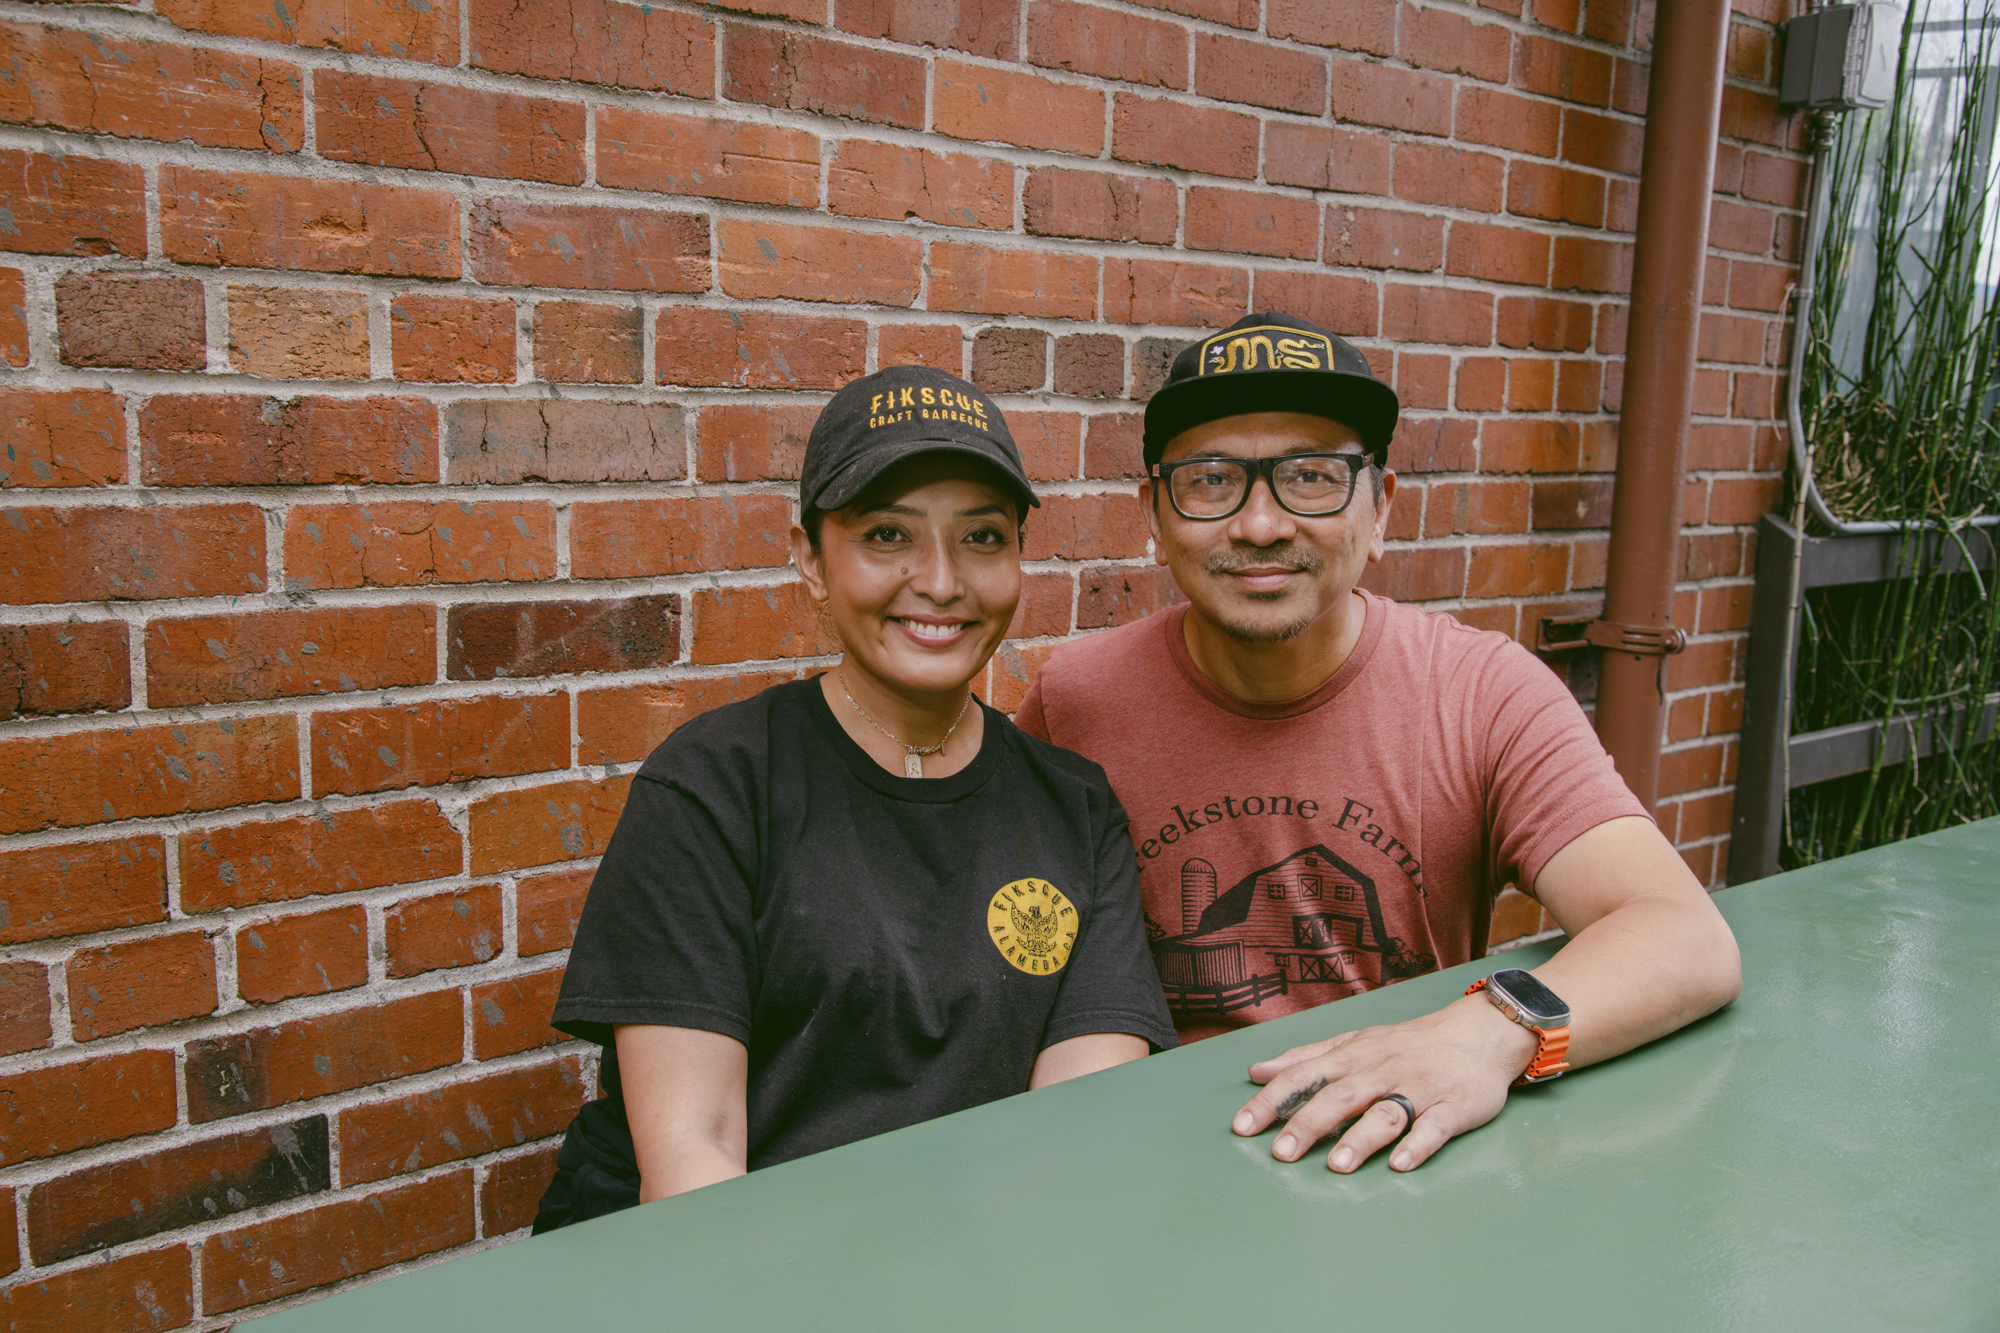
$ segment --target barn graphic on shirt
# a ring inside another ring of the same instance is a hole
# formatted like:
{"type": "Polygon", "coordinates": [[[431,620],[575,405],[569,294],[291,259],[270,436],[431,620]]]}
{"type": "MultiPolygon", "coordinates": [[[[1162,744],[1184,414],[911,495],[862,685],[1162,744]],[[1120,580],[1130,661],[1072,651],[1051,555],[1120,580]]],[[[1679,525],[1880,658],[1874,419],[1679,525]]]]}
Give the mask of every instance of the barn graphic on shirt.
{"type": "Polygon", "coordinates": [[[1436,968],[1433,956],[1414,954],[1386,929],[1375,880],[1323,845],[1315,844],[1251,873],[1220,892],[1217,868],[1200,857],[1183,862],[1181,877],[1182,934],[1154,939],[1151,943],[1170,1007],[1181,1014],[1226,1013],[1255,1005],[1301,986],[1331,986],[1349,994],[1436,968]]]}

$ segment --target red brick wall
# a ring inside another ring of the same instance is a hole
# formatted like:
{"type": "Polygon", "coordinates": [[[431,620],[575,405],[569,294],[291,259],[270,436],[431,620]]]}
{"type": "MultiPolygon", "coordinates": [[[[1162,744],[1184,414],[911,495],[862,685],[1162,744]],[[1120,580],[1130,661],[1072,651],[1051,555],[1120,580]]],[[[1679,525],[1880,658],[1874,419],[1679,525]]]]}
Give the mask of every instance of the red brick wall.
{"type": "MultiPolygon", "coordinates": [[[[1404,398],[1393,550],[1373,585],[1532,641],[1539,616],[1596,607],[1602,583],[1652,11],[1637,0],[786,0],[518,5],[509,0],[141,0],[121,5],[7,4],[0,25],[0,601],[0,1276],[12,1326],[205,1328],[359,1275],[519,1231],[592,1062],[544,1025],[578,903],[636,760],[680,719],[825,660],[784,559],[801,437],[828,390],[877,365],[920,360],[968,375],[1001,397],[1046,500],[1029,527],[1027,601],[983,688],[1009,706],[1054,641],[1155,610],[1171,596],[1134,502],[1139,410],[1179,343],[1255,308],[1290,308],[1355,339],[1404,398]]],[[[1772,100],[1774,27],[1790,0],[1749,0],[1732,29],[1677,619],[1695,637],[1674,661],[1662,821],[1704,878],[1721,873],[1755,519],[1777,495],[1780,319],[1798,220],[1800,126],[1772,100]]],[[[1540,929],[1531,903],[1509,899],[1496,937],[1540,929]]]]}

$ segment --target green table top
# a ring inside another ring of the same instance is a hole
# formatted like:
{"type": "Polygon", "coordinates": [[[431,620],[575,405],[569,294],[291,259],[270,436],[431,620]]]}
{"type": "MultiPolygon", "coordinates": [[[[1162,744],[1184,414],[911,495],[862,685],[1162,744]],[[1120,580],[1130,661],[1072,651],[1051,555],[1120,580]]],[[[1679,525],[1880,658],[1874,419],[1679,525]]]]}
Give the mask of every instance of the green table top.
{"type": "Polygon", "coordinates": [[[1342,1030],[1412,1017],[1442,1004],[1494,964],[1478,962],[1058,1086],[868,1140],[644,1208],[365,1286],[257,1322],[258,1333],[304,1330],[797,1329],[1221,1329],[1239,1326],[1393,1329],[1997,1329],[2000,1318],[2000,819],[1731,889],[1717,896],[1742,945],[1747,985],[1737,1005],[1645,1049],[1513,1096],[1500,1117],[1405,1177],[1376,1159],[1350,1178],[1326,1171],[1323,1150],[1289,1166],[1227,1131],[1252,1060],[1342,1030]]]}

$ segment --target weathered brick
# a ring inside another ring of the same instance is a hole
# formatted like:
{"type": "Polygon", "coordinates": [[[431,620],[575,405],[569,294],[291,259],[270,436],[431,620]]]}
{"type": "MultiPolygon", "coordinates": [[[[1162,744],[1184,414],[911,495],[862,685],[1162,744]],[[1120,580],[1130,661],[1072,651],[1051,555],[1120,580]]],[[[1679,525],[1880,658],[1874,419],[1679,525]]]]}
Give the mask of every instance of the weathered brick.
{"type": "MultiPolygon", "coordinates": [[[[724,310],[674,306],[660,310],[655,330],[656,379],[662,384],[833,390],[859,375],[865,368],[867,327],[861,320],[800,316],[750,308],[724,310]]],[[[934,243],[933,255],[946,244],[934,243]]]]}
{"type": "Polygon", "coordinates": [[[358,793],[441,785],[566,767],[569,759],[569,704],[561,692],[534,696],[455,699],[314,713],[310,724],[315,795],[358,793]]]}
{"type": "Polygon", "coordinates": [[[421,7],[398,0],[293,0],[282,6],[243,5],[234,0],[157,0],[156,12],[181,28],[223,35],[450,65],[458,62],[460,47],[457,8],[432,4],[421,7]]]}
{"type": "Polygon", "coordinates": [[[1172,245],[1179,227],[1179,192],[1172,182],[1150,177],[1044,166],[1030,169],[1023,195],[1025,227],[1031,234],[1172,245]]]}
{"type": "Polygon", "coordinates": [[[1030,392],[1042,389],[1048,380],[1049,336],[1040,330],[1013,328],[991,328],[980,331],[974,339],[971,381],[988,393],[1030,392]]]}
{"type": "Polygon", "coordinates": [[[445,413],[446,480],[455,484],[510,484],[525,481],[566,481],[677,480],[685,468],[685,420],[682,407],[668,403],[634,404],[581,400],[471,399],[450,404],[445,413]]]}
{"type": "Polygon", "coordinates": [[[828,650],[818,608],[797,581],[756,587],[695,589],[691,609],[697,624],[691,661],[697,664],[748,662],[815,656],[828,650]]]}
{"type": "Polygon", "coordinates": [[[1559,479],[1537,481],[1534,486],[1531,505],[1533,529],[1537,531],[1565,530],[1607,527],[1610,518],[1611,486],[1609,479],[1559,479]]]}
{"type": "Polygon", "coordinates": [[[1508,149],[1545,158],[1556,156],[1565,110],[1551,103],[1474,85],[1462,85],[1457,89],[1454,135],[1460,141],[1508,149]]]}
{"type": "Polygon", "coordinates": [[[1494,154],[1420,142],[1397,143],[1394,150],[1394,195],[1399,199],[1489,213],[1499,213],[1504,203],[1505,163],[1494,154]]]}
{"type": "Polygon", "coordinates": [[[147,255],[144,175],[141,166],[93,159],[71,154],[60,156],[16,150],[0,150],[0,205],[13,224],[5,239],[5,249],[15,252],[93,256],[115,254],[141,259],[147,255]]]}
{"type": "MultiPolygon", "coordinates": [[[[39,961],[0,962],[0,1056],[48,1047],[52,1038],[52,1008],[47,967],[39,961]]],[[[0,1272],[8,1267],[0,1263],[0,1272]]]]}
{"type": "Polygon", "coordinates": [[[1331,111],[1336,121],[1437,136],[1447,135],[1451,132],[1453,82],[1442,76],[1352,60],[1334,61],[1330,86],[1331,111]]]}
{"type": "MultiPolygon", "coordinates": [[[[743,481],[796,480],[799,476],[806,442],[819,409],[815,406],[721,405],[702,408],[699,419],[698,476],[703,481],[743,481]]],[[[899,364],[889,360],[884,353],[884,364],[899,364]]]]}
{"type": "Polygon", "coordinates": [[[1017,711],[1036,672],[1055,645],[1022,645],[1014,643],[1004,643],[993,658],[990,672],[992,683],[988,702],[999,710],[1010,712],[1017,711]]]}
{"type": "Polygon", "coordinates": [[[448,989],[367,1004],[356,1008],[273,1026],[192,1041],[187,1044],[185,1075],[189,1120],[197,1124],[412,1075],[459,1061],[463,1046],[463,1009],[460,991],[448,989]]]}
{"type": "Polygon", "coordinates": [[[1336,206],[1328,211],[1324,259],[1330,266],[1370,268],[1394,268],[1420,272],[1436,271],[1442,264],[1444,249],[1444,220],[1425,213],[1336,206]]]}
{"type": "Polygon", "coordinates": [[[1020,249],[1003,249],[939,240],[931,246],[928,305],[931,309],[1050,318],[1091,319],[1096,315],[1098,266],[1096,257],[1020,249]]]}
{"type": "Polygon", "coordinates": [[[1223,327],[1248,312],[1250,277],[1248,270],[1231,266],[1108,258],[1104,262],[1104,318],[1117,323],[1223,327]]]}
{"type": "Polygon", "coordinates": [[[161,1025],[214,1012],[217,1000],[214,948],[207,936],[197,930],[79,951],[71,956],[65,967],[73,1038],[81,1043],[139,1028],[161,1025]]]}
{"type": "Polygon", "coordinates": [[[1200,96],[1317,116],[1325,113],[1328,102],[1328,62],[1325,56],[1225,35],[1202,32],[1196,35],[1194,91],[1200,96]]]}
{"type": "Polygon", "coordinates": [[[1112,154],[1118,160],[1181,168],[1214,175],[1244,179],[1254,179],[1258,169],[1259,122],[1256,116],[1120,92],[1115,95],[1112,154]]]}
{"type": "Polygon", "coordinates": [[[369,981],[367,910],[358,904],[270,919],[237,929],[234,937],[238,995],[253,1005],[271,1003],[301,995],[320,995],[363,986],[369,981]]]}
{"type": "Polygon", "coordinates": [[[1580,352],[1590,348],[1595,311],[1588,303],[1538,297],[1503,297],[1499,303],[1495,337],[1500,346],[1556,352],[1580,352]]]}
{"type": "Polygon", "coordinates": [[[1451,74],[1459,74],[1491,83],[1506,83],[1510,69],[1512,34],[1500,23],[1475,23],[1461,13],[1441,7],[1404,6],[1399,49],[1404,60],[1419,67],[1451,74]]]}
{"type": "Polygon", "coordinates": [[[1713,248],[1762,256],[1770,252],[1774,232],[1775,214],[1769,209],[1744,205],[1725,199],[1714,199],[1711,204],[1709,242],[1713,248]]]}
{"type": "Polygon", "coordinates": [[[1698,332],[1697,355],[1700,360],[1752,365],[1763,364],[1765,357],[1765,345],[1769,326],[1765,320],[1707,312],[1702,315],[1698,332]]]}
{"type": "Polygon", "coordinates": [[[999,142],[1083,156],[1095,156],[1103,149],[1105,92],[1092,87],[1055,81],[1040,76],[940,59],[936,63],[933,94],[933,131],[959,139],[999,142]]]}
{"type": "Polygon", "coordinates": [[[832,213],[900,221],[912,217],[942,225],[1007,230],[1013,223],[1014,166],[1009,162],[963,154],[939,153],[926,148],[861,139],[842,139],[828,168],[828,206],[832,213]]]}
{"type": "Polygon", "coordinates": [[[560,987],[563,971],[559,968],[470,987],[474,1056],[478,1059],[490,1059],[563,1041],[567,1038],[548,1024],[560,987]]]}
{"type": "Polygon", "coordinates": [[[1443,410],[1449,406],[1447,389],[1450,370],[1450,359],[1447,355],[1407,352],[1397,354],[1392,386],[1397,392],[1403,411],[1443,410]]]}
{"type": "Polygon", "coordinates": [[[729,220],[719,224],[719,273],[723,292],[744,299],[785,299],[908,306],[914,303],[920,284],[921,242],[915,237],[856,232],[836,228],[795,226],[764,220],[729,220]]]}
{"type": "Polygon", "coordinates": [[[1627,175],[1635,175],[1639,172],[1643,146],[1643,127],[1641,123],[1565,107],[1562,114],[1563,134],[1561,160],[1596,169],[1627,175]]]}
{"type": "Polygon", "coordinates": [[[550,1145],[488,1166],[480,1191],[481,1232],[486,1237],[497,1237],[529,1227],[538,1211],[539,1202],[553,1177],[558,1146],[550,1145]]]}
{"type": "MultiPolygon", "coordinates": [[[[20,269],[0,268],[0,363],[17,368],[27,365],[30,357],[29,336],[27,322],[27,299],[23,275],[20,269]]],[[[0,485],[8,484],[4,479],[0,479],[0,485]]]]}
{"type": "Polygon", "coordinates": [[[582,503],[572,506],[570,523],[571,573],[576,578],[627,578],[728,569],[777,567],[790,562],[791,500],[779,495],[740,496],[582,503]]]}
{"type": "Polygon", "coordinates": [[[472,874],[486,874],[601,855],[624,805],[631,778],[575,780],[498,793],[472,802],[466,809],[472,848],[472,874]]]}
{"type": "Polygon", "coordinates": [[[118,621],[91,621],[66,623],[0,626],[0,720],[36,715],[55,715],[126,707],[130,702],[130,663],[126,624],[118,621]]]}
{"type": "Polygon", "coordinates": [[[1276,310],[1299,315],[1334,332],[1349,337],[1370,337],[1377,331],[1380,296],[1375,282],[1351,275],[1278,270],[1256,272],[1252,309],[1276,310]]]}
{"type": "Polygon", "coordinates": [[[149,702],[154,706],[223,702],[330,693],[429,683],[435,672],[435,611],[427,604],[326,608],[199,616],[151,622],[146,639],[149,702]]]}
{"type": "Polygon", "coordinates": [[[1160,566],[1093,566],[1080,571],[1075,623],[1079,629],[1108,627],[1127,623],[1166,608],[1182,599],[1167,570],[1160,566]]]}
{"type": "Polygon", "coordinates": [[[1523,33],[1514,44],[1513,84],[1529,92],[1593,106],[1607,106],[1610,101],[1613,61],[1608,52],[1523,33]]]}
{"type": "Polygon", "coordinates": [[[259,592],[264,588],[264,519],[253,505],[198,506],[39,508],[9,509],[0,523],[0,571],[7,576],[0,603],[133,600],[259,592]]]}
{"type": "Polygon", "coordinates": [[[643,311],[637,307],[566,301],[542,301],[535,306],[534,374],[538,380],[561,383],[639,383],[642,377],[643,347],[643,311]]]}
{"type": "Polygon", "coordinates": [[[1274,194],[1264,191],[1195,186],[1187,191],[1185,245],[1190,249],[1308,259],[1316,257],[1319,250],[1319,208],[1315,199],[1274,194]]]}
{"type": "Polygon", "coordinates": [[[55,284],[61,359],[66,365],[157,370],[197,370],[206,367],[205,305],[201,283],[191,279],[150,279],[84,272],[64,274],[55,284]]]}
{"type": "Polygon", "coordinates": [[[1581,469],[1582,434],[1575,422],[1499,419],[1484,423],[1480,461],[1481,471],[1489,473],[1540,472],[1571,472],[1581,469]]]}
{"type": "Polygon", "coordinates": [[[835,0],[833,23],[840,29],[861,36],[887,39],[900,45],[923,45],[964,51],[1001,60],[1014,59],[1018,46],[1019,0],[835,0]]]}
{"type": "Polygon", "coordinates": [[[113,1054],[0,1076],[0,1165],[8,1165],[166,1129],[175,1123],[174,1056],[169,1050],[138,1050],[113,1054]]]}
{"type": "Polygon", "coordinates": [[[223,1313],[334,1282],[470,1242],[475,1234],[472,1171],[465,1170],[356,1198],[345,1198],[307,1211],[283,1215],[210,1237],[202,1247],[203,1312],[223,1313]]]}
{"type": "Polygon", "coordinates": [[[230,363],[233,369],[259,377],[361,380],[371,376],[367,298],[363,293],[302,289],[232,286],[228,291],[230,363]]]}
{"type": "Polygon", "coordinates": [[[390,314],[394,374],[399,380],[425,382],[513,383],[516,370],[515,304],[510,300],[493,301],[425,294],[404,294],[393,301],[390,314]]]}
{"type": "Polygon", "coordinates": [[[1133,359],[1134,384],[1132,397],[1135,402],[1146,402],[1163,386],[1172,362],[1185,345],[1185,340],[1171,337],[1141,337],[1135,345],[1133,359]]]}
{"type": "Polygon", "coordinates": [[[1622,294],[1630,292],[1634,249],[1632,243],[1566,235],[1554,238],[1550,286],[1556,289],[1622,294]]]}
{"type": "Polygon", "coordinates": [[[924,120],[926,65],[921,59],[808,35],[793,30],[724,23],[722,95],[731,100],[832,115],[920,130],[924,120]]]}
{"type": "Polygon", "coordinates": [[[1467,559],[1466,549],[1461,547],[1403,547],[1387,550],[1382,561],[1368,566],[1360,583],[1363,588],[1398,601],[1421,601],[1464,596],[1467,559]]]}
{"type": "Polygon", "coordinates": [[[458,204],[445,192],[355,182],[208,170],[172,164],[160,168],[160,225],[164,254],[175,261],[195,264],[444,278],[459,276],[458,204]]]}
{"type": "Polygon", "coordinates": [[[1123,393],[1125,382],[1125,340],[1114,334],[1078,334],[1058,338],[1055,343],[1053,383],[1056,393],[1087,397],[1118,397],[1123,393]]]}
{"type": "Polygon", "coordinates": [[[710,22],[700,14],[609,0],[572,0],[559,10],[539,5],[523,6],[512,0],[470,0],[468,20],[472,64],[476,67],[537,78],[646,89],[705,99],[714,94],[714,49],[710,22]]]}
{"type": "Polygon", "coordinates": [[[113,394],[89,390],[53,392],[0,388],[0,435],[4,435],[8,446],[0,451],[0,486],[10,490],[41,487],[110,485],[125,480],[124,400],[113,394]]]}
{"type": "Polygon", "coordinates": [[[1028,531],[1025,557],[1031,560],[1112,560],[1142,556],[1147,553],[1148,531],[1145,515],[1136,497],[1128,494],[1045,497],[1028,531]]]}
{"type": "Polygon", "coordinates": [[[0,832],[18,832],[57,826],[71,827],[118,819],[151,817],[296,798],[300,792],[295,730],[291,718],[281,716],[227,719],[0,741],[0,832]]]}
{"type": "Polygon", "coordinates": [[[1477,346],[1489,344],[1493,335],[1493,297],[1487,293],[1456,288],[1389,284],[1384,291],[1382,336],[1392,341],[1477,346]]]}
{"type": "Polygon", "coordinates": [[[1494,226],[1459,220],[1452,223],[1445,268],[1447,274],[1500,283],[1543,285],[1549,274],[1550,238],[1515,226],[1494,226]]]}
{"type": "Polygon", "coordinates": [[[190,1251],[183,1245],[118,1258],[103,1264],[84,1266],[20,1282],[0,1293],[0,1316],[14,1329],[89,1329],[96,1333],[149,1333],[186,1324],[193,1319],[192,1270],[190,1251]]]}
{"type": "MultiPolygon", "coordinates": [[[[677,726],[710,709],[751,696],[772,685],[798,678],[797,671],[738,671],[728,675],[578,692],[577,701],[578,765],[583,766],[637,761],[645,758],[677,726]]],[[[590,872],[563,872],[552,877],[542,905],[531,909],[528,880],[516,886],[521,954],[566,948],[590,878],[590,872]],[[532,919],[539,947],[528,947],[532,919]],[[567,924],[558,917],[567,912],[567,924]]]]}
{"type": "Polygon", "coordinates": [[[464,862],[462,838],[433,801],[409,800],[305,816],[230,825],[186,834],[180,840],[181,905],[186,912],[195,913],[442,878],[461,872],[464,862]]]}
{"type": "Polygon", "coordinates": [[[472,275],[481,282],[552,288],[689,292],[708,290],[710,283],[708,219],[703,215],[644,209],[622,209],[543,204],[493,198],[472,210],[470,255],[472,275]]]}
{"type": "Polygon", "coordinates": [[[548,502],[461,501],[297,506],[287,516],[284,552],[287,587],[308,588],[421,585],[544,579],[553,575],[555,567],[555,512],[548,502]]]}
{"type": "Polygon", "coordinates": [[[103,29],[88,32],[35,25],[0,23],[0,44],[12,74],[0,87],[0,122],[117,137],[183,141],[210,147],[296,152],[303,144],[302,84],[299,69],[291,63],[134,38],[103,29]]]}
{"type": "Polygon", "coordinates": [[[480,884],[429,896],[403,900],[384,912],[386,974],[391,977],[407,977],[430,971],[488,961],[499,953],[503,942],[502,910],[497,884],[480,884]]]}
{"type": "Polygon", "coordinates": [[[1509,166],[1506,207],[1509,213],[1546,220],[1565,221],[1588,227],[1602,226],[1605,219],[1606,183],[1603,177],[1548,164],[1515,159],[1509,166]]]}
{"type": "Polygon", "coordinates": [[[1320,0],[1267,0],[1266,29],[1270,36],[1341,49],[1386,56],[1395,54],[1396,0],[1350,0],[1338,6],[1328,6],[1320,0]]]}
{"type": "Polygon", "coordinates": [[[1539,903],[1516,889],[1508,888],[1497,897],[1489,930],[1489,940],[1496,945],[1539,933],[1544,927],[1544,913],[1539,903]]]}
{"type": "Polygon", "coordinates": [[[818,202],[820,139],[802,130],[740,121],[661,113],[626,107],[606,107],[597,112],[597,179],[603,186],[808,208],[818,202]]]}
{"type": "Polygon", "coordinates": [[[565,101],[323,69],[314,73],[315,140],[321,157],[352,163],[576,185],[584,180],[585,111],[581,105],[565,101]]]}
{"type": "Polygon", "coordinates": [[[37,1264],[50,1264],[191,1225],[327,1190],[330,1186],[328,1127],[325,1116],[312,1116],[237,1134],[171,1144],[144,1155],[75,1171],[32,1187],[26,1209],[30,1253],[37,1264]]]}
{"type": "Polygon", "coordinates": [[[1009,413],[1008,419],[1011,431],[1021,452],[1024,468],[1031,481],[1074,480],[1078,474],[1079,440],[1081,417],[1074,412],[1016,410],[1009,413]]]}
{"type": "Polygon", "coordinates": [[[1188,87],[1188,37],[1182,25],[1067,0],[1030,0],[1026,13],[1026,57],[1030,63],[1110,80],[1181,89],[1188,87]]]}
{"type": "Polygon", "coordinates": [[[341,1172],[343,1186],[376,1181],[560,1134],[584,1099],[580,1060],[568,1058],[479,1077],[397,1099],[350,1108],[340,1114],[341,1172]]]}
{"type": "Polygon", "coordinates": [[[1266,179],[1274,184],[1302,186],[1368,195],[1388,195],[1392,176],[1392,145],[1376,134],[1351,132],[1314,125],[1272,121],[1265,129],[1264,166],[1266,179]]]}
{"type": "Polygon", "coordinates": [[[452,607],[447,619],[447,679],[461,680],[553,675],[592,671],[631,670],[669,664],[680,656],[680,595],[654,594],[609,600],[556,600],[476,603],[452,607]]]}
{"type": "Polygon", "coordinates": [[[1552,361],[1515,358],[1511,361],[1508,388],[1508,410],[1514,412],[1546,412],[1553,409],[1555,365],[1552,361]]]}
{"type": "Polygon", "coordinates": [[[956,325],[891,324],[877,327],[877,365],[884,367],[900,365],[927,365],[960,376],[964,371],[963,334],[956,325]]]}
{"type": "Polygon", "coordinates": [[[394,397],[278,399],[246,395],[161,395],[154,396],[140,414],[143,480],[154,485],[402,484],[438,480],[436,407],[426,400],[394,397]]]}
{"type": "MultiPolygon", "coordinates": [[[[524,957],[567,949],[573,942],[576,928],[594,871],[582,868],[521,877],[516,884],[517,952],[524,957]]],[[[619,691],[598,691],[579,698],[580,710],[586,699],[600,699],[619,691]]]]}

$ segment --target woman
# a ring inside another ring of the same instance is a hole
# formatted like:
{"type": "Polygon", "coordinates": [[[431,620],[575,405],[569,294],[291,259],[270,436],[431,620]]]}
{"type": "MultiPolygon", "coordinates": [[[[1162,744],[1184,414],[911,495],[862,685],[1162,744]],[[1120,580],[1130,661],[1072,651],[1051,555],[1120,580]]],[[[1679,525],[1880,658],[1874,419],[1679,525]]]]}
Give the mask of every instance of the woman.
{"type": "Polygon", "coordinates": [[[969,384],[928,368],[893,367],[851,383],[828,403],[807,442],[792,556],[844,649],[835,669],[711,712],[679,728],[642,766],[588,896],[554,1017],[558,1029],[604,1044],[603,1095],[573,1121],[535,1225],[538,1232],[1140,1057],[1176,1042],[1146,944],[1126,820],[1097,765],[1028,737],[971,695],[971,684],[1002,640],[1019,601],[1021,521],[1035,500],[999,411],[969,384]]]}

